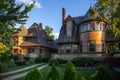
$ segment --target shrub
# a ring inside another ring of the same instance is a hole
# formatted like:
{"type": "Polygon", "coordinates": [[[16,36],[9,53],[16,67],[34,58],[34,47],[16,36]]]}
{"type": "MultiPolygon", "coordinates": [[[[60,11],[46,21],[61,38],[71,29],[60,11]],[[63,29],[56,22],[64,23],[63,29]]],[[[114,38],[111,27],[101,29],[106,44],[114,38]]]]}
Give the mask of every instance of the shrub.
{"type": "Polygon", "coordinates": [[[48,75],[48,79],[46,80],[60,80],[60,75],[58,71],[55,66],[56,65],[52,65],[52,67],[48,75]]]}
{"type": "Polygon", "coordinates": [[[43,80],[43,77],[40,71],[36,68],[33,69],[26,75],[25,80],[43,80]]]}
{"type": "Polygon", "coordinates": [[[86,79],[83,75],[82,77],[81,75],[80,80],[86,80],[86,79]]]}
{"type": "Polygon", "coordinates": [[[52,64],[57,65],[58,65],[58,63],[57,59],[49,59],[48,63],[50,64],[48,65],[54,65],[52,64]]]}
{"type": "Polygon", "coordinates": [[[9,61],[9,57],[7,53],[2,53],[1,58],[1,62],[3,63],[7,63],[8,65],[9,61]]]}
{"type": "Polygon", "coordinates": [[[93,58],[87,57],[76,57],[78,58],[74,58],[73,61],[76,67],[77,66],[83,66],[81,67],[88,66],[93,66],[95,61],[94,60],[93,58]]]}
{"type": "Polygon", "coordinates": [[[11,67],[15,66],[15,62],[13,58],[11,58],[9,62],[9,66],[11,67]]]}
{"type": "Polygon", "coordinates": [[[4,72],[8,70],[8,64],[4,63],[0,63],[0,72],[4,72]]]}
{"type": "Polygon", "coordinates": [[[111,75],[109,73],[108,67],[104,65],[99,65],[96,69],[95,73],[91,75],[91,80],[112,80],[111,77],[111,75]]]}
{"type": "Polygon", "coordinates": [[[42,57],[42,62],[48,62],[50,58],[51,57],[42,57]]]}
{"type": "Polygon", "coordinates": [[[21,66],[26,64],[25,60],[19,60],[21,61],[16,61],[15,63],[17,66],[21,66]]]}
{"type": "Polygon", "coordinates": [[[29,57],[24,57],[25,61],[30,61],[31,58],[29,57]]]}
{"type": "Polygon", "coordinates": [[[19,58],[19,57],[16,53],[16,55],[13,55],[12,57],[16,62],[19,58]]]}
{"type": "Polygon", "coordinates": [[[75,67],[72,62],[68,61],[67,65],[66,66],[64,78],[64,80],[76,80],[77,79],[77,75],[75,67]]]}
{"type": "Polygon", "coordinates": [[[39,63],[43,61],[42,60],[41,56],[35,58],[35,63],[39,63]]]}
{"type": "Polygon", "coordinates": [[[59,64],[64,64],[65,62],[65,60],[61,59],[58,58],[57,60],[59,64]]]}

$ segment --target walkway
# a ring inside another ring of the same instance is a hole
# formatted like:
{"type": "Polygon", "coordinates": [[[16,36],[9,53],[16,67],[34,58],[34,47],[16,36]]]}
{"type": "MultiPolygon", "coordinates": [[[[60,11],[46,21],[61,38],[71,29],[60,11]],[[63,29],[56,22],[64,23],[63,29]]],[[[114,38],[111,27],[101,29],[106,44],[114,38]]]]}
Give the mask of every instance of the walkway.
{"type": "Polygon", "coordinates": [[[15,73],[29,69],[39,65],[41,64],[36,64],[34,65],[20,69],[13,71],[2,73],[0,75],[1,76],[7,75],[15,73]]]}
{"type": "MultiPolygon", "coordinates": [[[[11,76],[3,79],[1,80],[14,80],[21,77],[26,76],[28,72],[24,72],[26,73],[22,73],[11,76]]],[[[48,64],[38,67],[38,70],[40,70],[48,66],[48,64]]]]}

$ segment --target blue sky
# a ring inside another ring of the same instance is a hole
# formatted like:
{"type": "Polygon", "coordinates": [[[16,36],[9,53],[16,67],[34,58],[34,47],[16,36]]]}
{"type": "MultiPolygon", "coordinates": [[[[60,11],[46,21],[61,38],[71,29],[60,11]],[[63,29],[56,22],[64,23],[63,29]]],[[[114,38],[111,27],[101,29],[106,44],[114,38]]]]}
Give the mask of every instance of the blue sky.
{"type": "MultiPolygon", "coordinates": [[[[25,26],[27,28],[29,28],[34,22],[39,23],[43,23],[43,27],[44,29],[46,25],[47,27],[47,25],[53,28],[53,34],[58,35],[59,32],[61,27],[62,21],[62,8],[63,6],[66,10],[66,16],[68,16],[70,14],[72,17],[85,15],[85,14],[93,2],[93,0],[35,0],[36,2],[35,6],[32,10],[32,11],[28,13],[29,17],[30,17],[26,23],[25,26]]],[[[16,0],[18,4],[19,3],[31,4],[34,0],[16,0]]],[[[17,28],[21,26],[20,25],[16,25],[17,28]]]]}

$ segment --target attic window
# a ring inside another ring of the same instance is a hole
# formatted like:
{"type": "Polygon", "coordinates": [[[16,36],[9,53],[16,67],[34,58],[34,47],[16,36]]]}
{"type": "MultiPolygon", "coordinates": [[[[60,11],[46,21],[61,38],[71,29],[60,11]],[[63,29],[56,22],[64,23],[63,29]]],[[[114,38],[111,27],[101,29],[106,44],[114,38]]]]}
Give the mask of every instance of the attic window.
{"type": "Polygon", "coordinates": [[[72,21],[67,21],[66,25],[67,24],[66,30],[67,32],[67,36],[70,36],[71,38],[72,32],[72,21]]]}
{"type": "Polygon", "coordinates": [[[46,40],[47,43],[50,44],[53,42],[50,40],[46,40]]]}

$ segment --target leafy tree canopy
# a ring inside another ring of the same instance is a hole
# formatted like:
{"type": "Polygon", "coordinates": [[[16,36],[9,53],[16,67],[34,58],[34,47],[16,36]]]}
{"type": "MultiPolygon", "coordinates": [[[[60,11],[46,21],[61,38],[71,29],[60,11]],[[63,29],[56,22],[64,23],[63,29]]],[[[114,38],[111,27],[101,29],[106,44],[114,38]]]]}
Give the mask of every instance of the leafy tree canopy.
{"type": "Polygon", "coordinates": [[[53,30],[54,29],[48,26],[46,26],[45,29],[46,34],[51,38],[54,39],[54,35],[52,35],[53,30]]]}
{"type": "Polygon", "coordinates": [[[94,6],[97,10],[97,12],[98,10],[100,14],[104,15],[105,18],[108,22],[107,35],[111,38],[120,38],[119,33],[120,35],[120,17],[119,19],[120,15],[120,0],[96,0],[96,2],[94,6]]]}
{"type": "Polygon", "coordinates": [[[10,49],[7,47],[7,46],[0,42],[0,54],[5,53],[10,49]]]}

